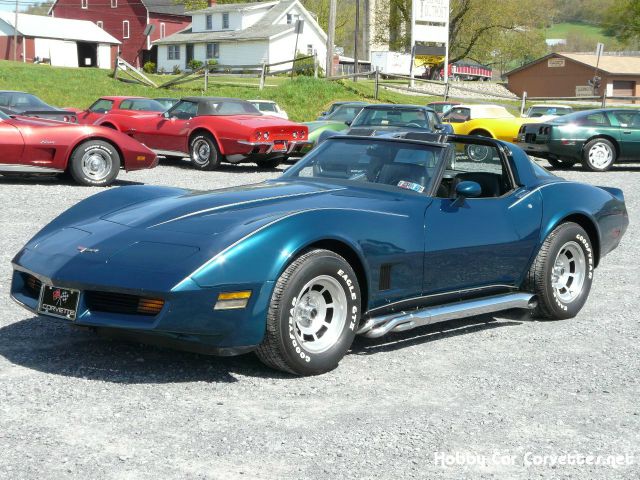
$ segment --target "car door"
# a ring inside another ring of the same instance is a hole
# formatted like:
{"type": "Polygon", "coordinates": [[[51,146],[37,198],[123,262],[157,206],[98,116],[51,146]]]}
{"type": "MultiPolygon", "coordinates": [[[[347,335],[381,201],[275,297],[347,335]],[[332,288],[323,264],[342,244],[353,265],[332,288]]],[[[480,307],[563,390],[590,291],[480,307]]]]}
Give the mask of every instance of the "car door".
{"type": "Polygon", "coordinates": [[[18,128],[11,124],[11,120],[0,114],[0,148],[2,153],[0,156],[0,164],[12,164],[12,165],[25,163],[22,158],[22,154],[24,150],[24,140],[18,128]]]}
{"type": "Polygon", "coordinates": [[[196,116],[197,112],[197,103],[190,101],[180,101],[164,114],[157,117],[157,120],[141,122],[137,132],[133,133],[133,136],[150,148],[163,151],[188,153],[187,139],[192,118],[196,116]]]}
{"type": "Polygon", "coordinates": [[[539,192],[527,192],[517,186],[506,155],[501,149],[488,142],[483,146],[455,143],[455,162],[448,162],[456,169],[447,169],[441,178],[435,200],[426,211],[425,226],[424,295],[452,294],[460,299],[483,291],[502,290],[518,285],[527,269],[538,241],[542,215],[542,198],[539,192]],[[456,186],[463,181],[473,181],[481,185],[482,195],[476,198],[456,197],[456,186]]]}
{"type": "Polygon", "coordinates": [[[617,128],[620,147],[620,158],[635,159],[640,158],[640,112],[631,110],[616,110],[608,112],[608,116],[613,128],[617,128]]]}

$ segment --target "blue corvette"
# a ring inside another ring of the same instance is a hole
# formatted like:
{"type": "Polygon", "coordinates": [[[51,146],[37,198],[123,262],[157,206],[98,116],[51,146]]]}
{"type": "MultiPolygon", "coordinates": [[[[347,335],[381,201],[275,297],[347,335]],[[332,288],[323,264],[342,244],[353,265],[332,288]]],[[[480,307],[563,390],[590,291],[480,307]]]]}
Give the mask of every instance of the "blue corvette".
{"type": "Polygon", "coordinates": [[[318,374],[336,367],[358,333],[371,338],[445,320],[515,308],[529,309],[540,318],[566,319],[577,315],[587,299],[597,265],[620,241],[629,223],[622,190],[566,181],[537,166],[519,147],[490,139],[404,132],[385,137],[332,136],[277,180],[244,187],[205,192],[166,187],[134,186],[110,190],[84,200],[55,219],[26,244],[13,260],[12,297],[30,311],[101,331],[221,355],[238,354],[255,350],[261,361],[272,367],[301,375],[318,374]]]}

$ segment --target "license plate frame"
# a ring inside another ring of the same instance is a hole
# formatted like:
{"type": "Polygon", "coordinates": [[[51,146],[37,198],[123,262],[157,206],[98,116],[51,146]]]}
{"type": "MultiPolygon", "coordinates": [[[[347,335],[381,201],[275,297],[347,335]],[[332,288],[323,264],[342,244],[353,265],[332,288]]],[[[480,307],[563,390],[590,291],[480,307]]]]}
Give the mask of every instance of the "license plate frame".
{"type": "Polygon", "coordinates": [[[41,287],[37,311],[40,314],[73,321],[76,321],[80,297],[80,290],[60,287],[43,283],[41,287]]]}

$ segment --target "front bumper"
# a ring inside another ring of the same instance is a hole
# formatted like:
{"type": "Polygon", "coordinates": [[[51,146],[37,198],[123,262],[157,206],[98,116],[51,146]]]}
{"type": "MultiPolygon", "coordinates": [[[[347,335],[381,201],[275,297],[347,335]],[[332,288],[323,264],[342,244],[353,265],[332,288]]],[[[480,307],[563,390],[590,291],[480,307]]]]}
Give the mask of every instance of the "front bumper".
{"type": "Polygon", "coordinates": [[[68,280],[43,276],[14,264],[14,269],[11,286],[11,298],[32,313],[38,314],[39,294],[39,287],[34,288],[28,277],[34,277],[39,283],[80,290],[76,319],[72,321],[53,317],[57,320],[78,326],[89,327],[115,335],[180,349],[218,355],[233,355],[250,351],[260,344],[264,335],[266,314],[273,285],[271,281],[261,284],[227,285],[207,289],[196,288],[175,292],[134,291],[114,288],[110,286],[84,285],[68,280]],[[156,316],[131,312],[123,313],[121,308],[113,308],[103,303],[98,306],[90,300],[94,292],[107,293],[115,298],[114,306],[122,307],[118,296],[134,295],[164,299],[164,305],[156,316]],[[246,308],[231,310],[213,310],[219,293],[234,290],[252,290],[251,298],[246,308]]]}

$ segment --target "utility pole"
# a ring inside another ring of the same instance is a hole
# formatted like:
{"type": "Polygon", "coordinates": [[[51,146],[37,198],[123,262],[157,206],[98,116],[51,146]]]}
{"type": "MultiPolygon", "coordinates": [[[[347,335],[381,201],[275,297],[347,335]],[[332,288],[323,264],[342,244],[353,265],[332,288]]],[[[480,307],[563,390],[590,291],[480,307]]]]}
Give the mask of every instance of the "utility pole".
{"type": "Polygon", "coordinates": [[[330,3],[328,30],[327,42],[326,49],[327,53],[326,60],[326,67],[325,72],[327,78],[333,76],[333,61],[335,38],[336,15],[337,5],[337,0],[331,0],[330,3]]]}
{"type": "Polygon", "coordinates": [[[357,82],[358,76],[357,78],[358,70],[358,54],[359,32],[359,22],[360,4],[360,0],[356,0],[355,24],[354,39],[354,82],[357,82]]]}
{"type": "Polygon", "coordinates": [[[15,5],[15,17],[14,26],[13,47],[13,55],[14,61],[18,61],[17,54],[17,46],[18,18],[19,4],[19,0],[16,0],[15,5]]]}

